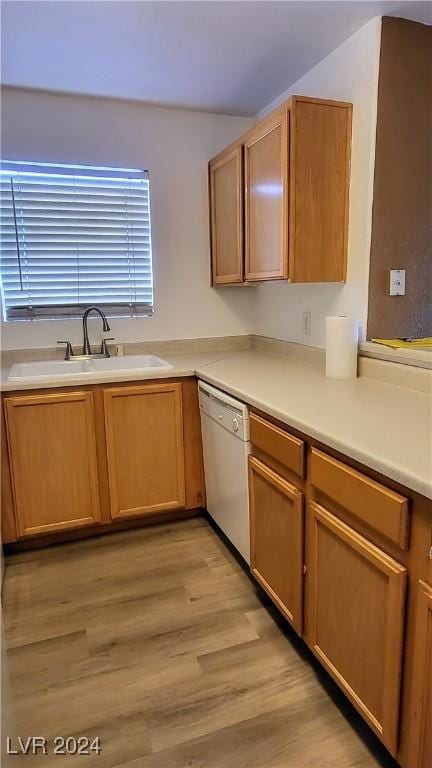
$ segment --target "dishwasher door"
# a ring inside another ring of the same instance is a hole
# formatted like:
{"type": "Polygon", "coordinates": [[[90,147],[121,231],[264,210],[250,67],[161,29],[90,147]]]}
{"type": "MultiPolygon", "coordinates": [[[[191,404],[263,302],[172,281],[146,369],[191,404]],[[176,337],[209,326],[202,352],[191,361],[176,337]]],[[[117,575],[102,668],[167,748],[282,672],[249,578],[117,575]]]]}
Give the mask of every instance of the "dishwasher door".
{"type": "Polygon", "coordinates": [[[248,490],[248,456],[250,452],[249,433],[249,418],[247,406],[200,380],[199,385],[199,399],[201,419],[207,503],[207,509],[210,515],[247,562],[250,563],[250,544],[248,490]]]}

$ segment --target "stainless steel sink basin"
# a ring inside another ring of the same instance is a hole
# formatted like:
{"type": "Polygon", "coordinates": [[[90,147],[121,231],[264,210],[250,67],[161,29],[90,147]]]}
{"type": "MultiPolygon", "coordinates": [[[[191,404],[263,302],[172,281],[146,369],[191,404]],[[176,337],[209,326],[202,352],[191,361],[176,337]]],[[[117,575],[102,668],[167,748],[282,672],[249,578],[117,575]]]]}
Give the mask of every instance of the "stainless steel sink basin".
{"type": "Polygon", "coordinates": [[[135,355],[79,361],[45,361],[13,364],[7,381],[18,382],[64,378],[80,376],[90,378],[99,377],[104,372],[120,372],[129,373],[141,371],[146,373],[163,369],[169,369],[174,367],[162,359],[151,354],[149,355],[135,355]]]}

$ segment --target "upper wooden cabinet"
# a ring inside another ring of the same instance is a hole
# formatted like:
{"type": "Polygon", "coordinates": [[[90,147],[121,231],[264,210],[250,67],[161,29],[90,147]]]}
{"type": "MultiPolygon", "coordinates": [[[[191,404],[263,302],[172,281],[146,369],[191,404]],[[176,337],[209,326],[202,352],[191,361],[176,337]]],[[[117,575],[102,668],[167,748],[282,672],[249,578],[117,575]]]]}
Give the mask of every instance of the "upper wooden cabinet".
{"type": "Polygon", "coordinates": [[[62,393],[9,397],[5,399],[5,411],[7,426],[9,456],[18,535],[23,536],[60,531],[100,522],[100,511],[93,400],[92,392],[78,391],[71,393],[62,393]]]}
{"type": "Polygon", "coordinates": [[[287,247],[288,225],[288,110],[282,109],[266,120],[259,123],[255,129],[250,132],[244,142],[245,154],[245,273],[247,280],[279,279],[288,277],[288,251],[287,247]]]}
{"type": "Polygon", "coordinates": [[[352,108],[349,103],[294,96],[260,122],[228,149],[210,162],[211,233],[213,285],[238,283],[242,281],[240,264],[244,264],[244,280],[249,282],[280,279],[287,279],[292,282],[343,282],[346,278],[348,230],[352,108]],[[244,206],[238,183],[242,146],[244,150],[244,206]],[[244,237],[239,236],[239,224],[244,219],[244,237]]]}
{"type": "Polygon", "coordinates": [[[343,282],[346,278],[348,234],[352,104],[294,97],[291,109],[290,178],[290,206],[289,279],[293,282],[343,282]]]}
{"type": "Polygon", "coordinates": [[[212,280],[214,285],[242,283],[244,278],[243,257],[243,147],[240,145],[219,156],[209,164],[209,182],[211,229],[212,280]]]}
{"type": "Polygon", "coordinates": [[[104,389],[105,415],[109,480],[111,503],[111,515],[113,519],[140,516],[185,507],[185,480],[181,383],[168,383],[110,388],[104,389]]]}

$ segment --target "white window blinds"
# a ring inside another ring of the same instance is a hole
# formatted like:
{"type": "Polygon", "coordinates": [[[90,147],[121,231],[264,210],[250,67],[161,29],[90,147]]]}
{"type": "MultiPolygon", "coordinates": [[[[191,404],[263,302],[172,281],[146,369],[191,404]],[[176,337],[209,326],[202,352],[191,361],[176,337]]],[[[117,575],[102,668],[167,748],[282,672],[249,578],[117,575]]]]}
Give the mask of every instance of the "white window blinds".
{"type": "Polygon", "coordinates": [[[135,316],[153,314],[153,298],[149,178],[147,172],[138,170],[24,163],[2,161],[0,173],[1,185],[0,228],[1,260],[0,265],[4,319],[17,320],[67,317],[80,317],[86,307],[95,304],[104,310],[108,316],[135,316]]]}

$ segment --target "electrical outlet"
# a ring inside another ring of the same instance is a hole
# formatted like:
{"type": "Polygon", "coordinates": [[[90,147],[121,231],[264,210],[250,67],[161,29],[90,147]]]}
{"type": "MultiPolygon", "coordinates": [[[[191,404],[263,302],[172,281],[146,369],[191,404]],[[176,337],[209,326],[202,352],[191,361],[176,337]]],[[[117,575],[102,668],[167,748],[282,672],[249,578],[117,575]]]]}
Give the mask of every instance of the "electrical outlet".
{"type": "Polygon", "coordinates": [[[389,295],[392,296],[405,295],[405,269],[390,269],[390,284],[389,295]]]}
{"type": "Polygon", "coordinates": [[[302,333],[305,335],[311,335],[311,312],[309,309],[308,311],[304,311],[302,314],[302,333]]]}

